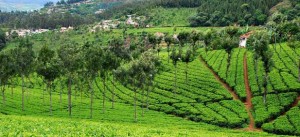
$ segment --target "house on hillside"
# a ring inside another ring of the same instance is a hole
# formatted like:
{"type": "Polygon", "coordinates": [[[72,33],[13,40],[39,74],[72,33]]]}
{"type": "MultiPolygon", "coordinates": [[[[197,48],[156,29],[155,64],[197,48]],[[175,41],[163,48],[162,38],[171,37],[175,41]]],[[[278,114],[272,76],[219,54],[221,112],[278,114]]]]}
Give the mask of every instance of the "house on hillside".
{"type": "Polygon", "coordinates": [[[134,27],[138,27],[139,25],[139,23],[135,22],[132,17],[132,15],[128,15],[127,14],[128,18],[126,22],[127,25],[133,25],[134,27]]]}
{"type": "Polygon", "coordinates": [[[66,27],[61,27],[60,31],[61,33],[66,32],[70,30],[73,30],[74,28],[70,26],[68,28],[66,27]]]}
{"type": "Polygon", "coordinates": [[[253,32],[251,32],[253,31],[249,32],[240,36],[240,38],[239,47],[246,48],[248,38],[250,37],[253,32]]]}

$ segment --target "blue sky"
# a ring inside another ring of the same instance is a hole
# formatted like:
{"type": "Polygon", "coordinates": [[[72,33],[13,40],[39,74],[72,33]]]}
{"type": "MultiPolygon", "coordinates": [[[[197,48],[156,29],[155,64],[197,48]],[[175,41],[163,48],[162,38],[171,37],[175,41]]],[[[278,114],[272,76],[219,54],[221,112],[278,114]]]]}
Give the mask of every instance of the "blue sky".
{"type": "Polygon", "coordinates": [[[43,4],[41,5],[46,4],[44,3],[51,1],[56,2],[59,0],[0,0],[0,2],[6,3],[10,3],[23,4],[38,4],[40,5],[43,4]]]}
{"type": "Polygon", "coordinates": [[[22,11],[27,11],[36,10],[42,8],[45,3],[51,1],[56,2],[59,0],[0,0],[0,10],[3,11],[13,11],[17,10],[22,11]]]}

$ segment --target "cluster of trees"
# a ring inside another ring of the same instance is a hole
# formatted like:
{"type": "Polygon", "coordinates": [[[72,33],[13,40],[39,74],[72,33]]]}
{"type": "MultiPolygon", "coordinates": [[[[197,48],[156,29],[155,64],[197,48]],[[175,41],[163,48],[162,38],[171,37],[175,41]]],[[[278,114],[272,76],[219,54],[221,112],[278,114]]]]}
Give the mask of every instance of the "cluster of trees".
{"type": "Polygon", "coordinates": [[[63,13],[54,13],[50,14],[42,13],[36,11],[34,12],[8,12],[10,13],[4,12],[0,12],[0,24],[5,27],[10,28],[20,28],[37,29],[41,28],[48,29],[54,29],[62,26],[66,27],[70,26],[74,26],[75,27],[84,24],[89,24],[95,22],[96,18],[93,16],[81,16],[77,14],[63,13]]]}
{"type": "Polygon", "coordinates": [[[162,0],[164,1],[160,0],[154,0],[154,2],[156,5],[165,7],[169,8],[173,8],[186,7],[190,8],[194,7],[198,7],[204,2],[197,0],[162,0]]]}
{"type": "MultiPolygon", "coordinates": [[[[50,95],[50,114],[52,114],[52,94],[55,81],[59,81],[61,84],[66,86],[68,91],[68,105],[69,115],[72,116],[72,87],[74,83],[80,81],[80,86],[86,86],[91,99],[90,116],[92,118],[93,111],[94,93],[95,95],[94,84],[100,90],[98,79],[102,79],[104,91],[102,91],[103,101],[103,113],[105,112],[106,82],[108,78],[112,78],[114,84],[114,80],[120,80],[120,82],[126,86],[130,86],[134,88],[136,93],[138,88],[144,91],[146,86],[154,86],[153,81],[160,64],[158,57],[153,52],[150,48],[139,45],[134,46],[137,48],[125,47],[122,39],[117,38],[110,41],[108,46],[100,46],[94,43],[87,43],[81,46],[75,43],[67,43],[55,51],[51,49],[47,46],[43,46],[39,52],[35,53],[32,46],[33,44],[27,39],[20,39],[19,45],[15,48],[1,51],[0,56],[0,84],[3,97],[3,103],[5,106],[5,87],[9,84],[9,80],[16,77],[21,78],[22,88],[22,110],[25,110],[24,96],[25,90],[25,78],[30,79],[30,75],[34,73],[43,78],[43,80],[46,86],[46,90],[50,95]]],[[[114,106],[114,100],[112,100],[112,109],[114,106]]],[[[136,102],[135,104],[135,115],[136,113],[136,102]]],[[[62,95],[62,91],[60,91],[60,96],[62,95]]]]}
{"type": "Polygon", "coordinates": [[[4,48],[6,44],[6,40],[7,42],[5,32],[0,29],[0,50],[4,48]]]}
{"type": "Polygon", "coordinates": [[[269,9],[276,5],[281,0],[276,0],[262,1],[258,0],[248,1],[247,2],[240,0],[228,1],[212,0],[214,1],[208,0],[204,0],[206,1],[202,1],[201,6],[199,6],[198,13],[196,16],[190,18],[191,27],[192,26],[227,26],[231,24],[250,25],[261,25],[265,23],[266,23],[269,11],[269,9]]]}
{"type": "MultiPolygon", "coordinates": [[[[248,47],[248,48],[253,50],[254,52],[254,56],[255,64],[254,69],[255,67],[255,72],[257,75],[258,69],[258,60],[262,60],[265,72],[264,73],[264,79],[262,84],[261,84],[264,90],[263,99],[265,105],[266,105],[267,93],[267,87],[269,79],[269,73],[270,73],[273,66],[273,62],[272,58],[273,54],[269,47],[270,39],[270,35],[265,31],[259,31],[257,32],[256,32],[250,37],[248,42],[250,43],[251,47],[248,47]]],[[[258,77],[256,75],[256,81],[258,81],[258,77]]]]}
{"type": "Polygon", "coordinates": [[[280,23],[274,23],[276,24],[271,23],[266,25],[269,32],[271,36],[270,41],[270,43],[275,45],[278,44],[281,46],[281,44],[279,43],[286,42],[287,42],[288,46],[289,46],[294,49],[300,46],[299,44],[300,38],[300,19],[295,19],[297,20],[289,21],[284,21],[280,23]]]}
{"type": "Polygon", "coordinates": [[[291,21],[295,19],[300,17],[300,1],[298,0],[291,0],[287,1],[284,1],[282,5],[285,5],[282,7],[281,8],[279,4],[275,9],[277,10],[271,12],[272,15],[270,17],[268,21],[268,24],[272,24],[277,23],[277,24],[281,23],[285,21],[291,21]],[[289,6],[286,6],[287,5],[289,6]]]}

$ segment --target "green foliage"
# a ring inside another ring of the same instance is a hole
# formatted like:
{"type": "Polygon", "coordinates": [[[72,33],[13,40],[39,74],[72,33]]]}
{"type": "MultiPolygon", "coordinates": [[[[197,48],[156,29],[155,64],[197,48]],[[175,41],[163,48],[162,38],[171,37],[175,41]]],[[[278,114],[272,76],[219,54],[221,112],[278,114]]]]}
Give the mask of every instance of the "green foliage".
{"type": "Polygon", "coordinates": [[[271,132],[279,134],[286,134],[299,136],[300,134],[300,126],[299,121],[300,123],[299,114],[300,110],[299,107],[299,103],[298,105],[289,110],[286,114],[286,115],[281,116],[277,119],[270,123],[267,123],[262,126],[263,129],[269,132],[271,132]]]}
{"type": "Polygon", "coordinates": [[[67,45],[62,45],[58,50],[57,52],[59,60],[60,60],[63,73],[65,75],[70,78],[74,77],[74,76],[76,72],[80,67],[82,65],[81,60],[81,56],[79,50],[79,48],[75,45],[73,45],[69,43],[65,44],[67,45]]]}
{"type": "Polygon", "coordinates": [[[7,39],[6,41],[6,37],[4,31],[3,32],[1,28],[0,30],[0,51],[5,47],[7,39]]]}
{"type": "Polygon", "coordinates": [[[243,1],[238,0],[232,1],[224,1],[223,0],[221,5],[220,3],[221,1],[217,0],[213,0],[215,1],[202,1],[198,8],[198,12],[197,15],[190,18],[190,22],[191,26],[225,26],[232,25],[237,22],[241,25],[245,25],[249,24],[254,25],[260,25],[264,24],[267,20],[268,10],[272,8],[274,6],[279,2],[278,0],[266,1],[263,2],[255,0],[256,1],[247,1],[246,3],[243,1]]]}
{"type": "Polygon", "coordinates": [[[32,48],[33,43],[31,43],[27,38],[26,40],[22,39],[21,39],[17,48],[10,50],[10,51],[13,56],[13,60],[15,63],[14,69],[15,68],[18,75],[21,76],[27,76],[33,71],[33,67],[34,63],[35,54],[32,48]]]}
{"type": "Polygon", "coordinates": [[[182,54],[182,49],[180,48],[178,52],[176,48],[173,48],[171,53],[170,58],[172,59],[174,67],[175,66],[176,67],[178,61],[181,60],[182,54]]]}
{"type": "Polygon", "coordinates": [[[219,74],[220,77],[225,81],[236,91],[238,95],[242,100],[246,100],[246,94],[244,80],[243,61],[244,57],[245,49],[236,49],[238,48],[234,49],[230,56],[230,62],[228,62],[228,60],[229,54],[223,50],[216,50],[210,51],[206,53],[202,52],[201,55],[210,67],[219,74]]]}
{"type": "Polygon", "coordinates": [[[1,63],[0,70],[0,85],[5,87],[5,86],[7,83],[9,79],[9,78],[13,77],[13,76],[15,73],[14,65],[15,65],[11,54],[7,53],[1,53],[0,56],[0,65],[1,63]]]}
{"type": "Polygon", "coordinates": [[[147,15],[146,21],[145,22],[151,25],[156,26],[169,26],[167,27],[174,26],[189,26],[189,22],[188,17],[191,16],[196,15],[197,11],[197,9],[195,8],[168,8],[158,7],[156,8],[152,8],[145,11],[146,12],[148,12],[145,14],[141,13],[141,15],[147,15]]]}
{"type": "Polygon", "coordinates": [[[0,17],[5,19],[0,21],[0,25],[1,24],[9,28],[26,28],[30,29],[33,28],[37,29],[41,28],[48,29],[55,29],[61,26],[63,27],[67,27],[72,26],[74,27],[85,24],[89,24],[93,23],[96,19],[92,16],[83,16],[76,14],[72,14],[68,12],[64,13],[60,13],[60,12],[48,14],[49,13],[42,13],[35,11],[37,12],[0,12],[0,17]]]}
{"type": "Polygon", "coordinates": [[[85,47],[83,55],[84,61],[84,67],[86,71],[86,75],[92,80],[94,80],[97,76],[100,70],[102,70],[102,60],[103,54],[104,54],[102,49],[101,48],[101,47],[89,45],[88,43],[87,47],[85,47]]]}
{"type": "Polygon", "coordinates": [[[249,39],[249,42],[251,46],[251,48],[253,48],[255,55],[253,56],[257,58],[256,59],[261,57],[264,64],[265,69],[266,73],[268,73],[270,72],[273,65],[272,56],[273,53],[269,50],[269,37],[266,32],[262,32],[264,31],[260,32],[257,32],[252,35],[249,39]]]}
{"type": "Polygon", "coordinates": [[[39,53],[38,57],[37,70],[36,70],[39,75],[43,76],[46,81],[48,82],[52,82],[61,74],[59,66],[58,61],[59,60],[55,59],[55,51],[51,50],[46,46],[43,46],[39,53]]]}
{"type": "Polygon", "coordinates": [[[177,37],[179,41],[180,46],[183,47],[186,42],[187,44],[190,40],[190,33],[188,32],[180,32],[177,37]]]}
{"type": "Polygon", "coordinates": [[[253,98],[252,101],[254,109],[254,114],[256,126],[259,127],[264,123],[265,123],[274,118],[278,117],[281,113],[285,111],[285,108],[288,108],[294,101],[297,97],[297,93],[292,93],[294,92],[290,93],[284,93],[276,95],[277,94],[271,94],[267,95],[267,101],[268,99],[266,106],[263,102],[263,97],[260,96],[256,97],[253,98]]]}

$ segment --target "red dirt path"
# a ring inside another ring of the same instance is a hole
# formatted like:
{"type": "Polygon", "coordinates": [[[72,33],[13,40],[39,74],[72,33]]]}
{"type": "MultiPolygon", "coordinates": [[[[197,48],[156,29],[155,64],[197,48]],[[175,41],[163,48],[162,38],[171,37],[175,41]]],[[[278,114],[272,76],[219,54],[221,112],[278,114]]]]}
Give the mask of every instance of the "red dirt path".
{"type": "Polygon", "coordinates": [[[298,96],[298,97],[292,105],[292,107],[293,107],[297,106],[300,100],[300,96],[298,96]]]}
{"type": "Polygon", "coordinates": [[[239,100],[239,97],[238,96],[231,87],[220,78],[207,64],[203,59],[204,58],[200,57],[200,61],[211,71],[211,74],[212,72],[214,76],[217,80],[218,81],[222,84],[224,88],[225,88],[229,91],[232,96],[234,100],[239,100]]]}
{"type": "MultiPolygon", "coordinates": [[[[255,128],[255,122],[251,112],[252,107],[252,103],[251,100],[252,96],[249,84],[248,78],[248,74],[247,63],[246,55],[245,53],[244,60],[244,80],[246,88],[247,94],[246,103],[245,101],[245,106],[249,116],[250,122],[249,127],[245,129],[241,129],[243,130],[248,131],[262,131],[261,129],[255,128]]],[[[232,88],[216,74],[217,73],[213,71],[203,59],[204,58],[200,57],[200,61],[209,69],[214,76],[223,86],[225,88],[229,91],[232,96],[234,100],[240,100],[238,96],[232,88]]]]}
{"type": "Polygon", "coordinates": [[[250,121],[249,126],[247,129],[247,130],[252,131],[258,130],[259,129],[255,129],[255,122],[251,112],[252,106],[253,108],[252,104],[252,100],[251,102],[252,96],[251,89],[250,89],[248,77],[247,59],[246,52],[244,55],[243,70],[244,68],[244,81],[247,95],[245,104],[249,117],[250,121]]]}

